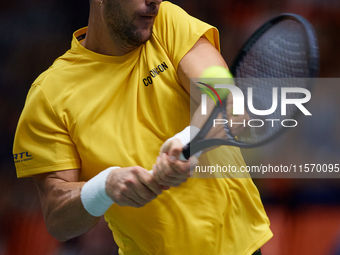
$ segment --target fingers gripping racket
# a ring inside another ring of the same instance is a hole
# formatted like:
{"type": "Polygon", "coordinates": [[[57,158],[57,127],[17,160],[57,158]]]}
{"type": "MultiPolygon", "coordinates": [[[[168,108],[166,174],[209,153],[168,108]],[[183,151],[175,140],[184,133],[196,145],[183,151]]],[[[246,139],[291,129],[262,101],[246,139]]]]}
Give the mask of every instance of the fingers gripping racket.
{"type": "MultiPolygon", "coordinates": [[[[235,79],[235,85],[242,91],[245,96],[245,102],[248,102],[248,88],[251,87],[253,91],[252,96],[252,102],[254,106],[256,105],[268,109],[272,104],[272,98],[273,88],[277,88],[280,92],[280,88],[304,88],[310,91],[312,84],[312,78],[317,77],[319,65],[319,57],[317,41],[312,25],[305,19],[299,15],[291,14],[283,14],[270,20],[260,27],[248,40],[238,54],[230,69],[232,74],[235,79]]],[[[286,129],[283,125],[267,125],[260,128],[248,126],[236,137],[230,133],[230,122],[223,124],[224,131],[225,133],[223,137],[207,137],[207,134],[212,130],[214,121],[219,115],[227,120],[226,107],[227,102],[225,98],[221,104],[217,104],[213,110],[198,134],[183,149],[183,156],[187,159],[192,155],[207,148],[223,145],[237,146],[243,148],[251,148],[263,145],[273,140],[286,129]]],[[[280,111],[276,111],[266,116],[262,116],[263,119],[274,119],[281,122],[285,119],[294,119],[300,111],[295,105],[289,105],[286,109],[286,113],[283,117],[280,111]]],[[[249,115],[249,119],[260,119],[249,108],[249,106],[245,106],[245,110],[249,115]]],[[[301,93],[289,93],[290,98],[301,98],[301,93]]],[[[277,100],[281,101],[280,94],[277,100]]]]}

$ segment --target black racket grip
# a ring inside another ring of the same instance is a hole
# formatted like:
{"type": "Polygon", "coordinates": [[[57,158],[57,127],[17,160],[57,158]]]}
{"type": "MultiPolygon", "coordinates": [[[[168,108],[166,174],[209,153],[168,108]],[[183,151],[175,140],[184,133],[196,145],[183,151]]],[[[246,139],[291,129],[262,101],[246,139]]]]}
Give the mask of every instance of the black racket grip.
{"type": "Polygon", "coordinates": [[[190,157],[190,143],[186,144],[183,148],[182,153],[184,157],[184,158],[188,160],[190,157]]]}

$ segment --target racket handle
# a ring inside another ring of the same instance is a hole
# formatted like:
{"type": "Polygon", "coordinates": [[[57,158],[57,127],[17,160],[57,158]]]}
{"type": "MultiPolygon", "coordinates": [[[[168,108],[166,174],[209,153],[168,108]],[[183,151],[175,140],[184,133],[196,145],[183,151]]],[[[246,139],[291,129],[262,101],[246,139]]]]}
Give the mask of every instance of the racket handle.
{"type": "Polygon", "coordinates": [[[190,143],[186,144],[183,148],[182,153],[180,155],[180,160],[185,161],[187,161],[190,157],[190,143]]]}
{"type": "Polygon", "coordinates": [[[182,152],[179,157],[179,160],[182,161],[188,161],[188,158],[187,160],[183,154],[182,152]]]}

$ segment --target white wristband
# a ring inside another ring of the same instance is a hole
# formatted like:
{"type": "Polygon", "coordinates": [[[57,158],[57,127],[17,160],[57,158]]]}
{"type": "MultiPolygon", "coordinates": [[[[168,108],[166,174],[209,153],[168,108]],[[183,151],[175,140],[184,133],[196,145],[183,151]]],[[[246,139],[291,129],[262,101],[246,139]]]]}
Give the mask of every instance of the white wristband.
{"type": "Polygon", "coordinates": [[[186,128],[172,137],[167,140],[167,141],[171,139],[175,138],[179,139],[183,146],[185,146],[187,144],[199,133],[200,129],[194,126],[187,126],[186,128]]]}
{"type": "Polygon", "coordinates": [[[81,200],[84,207],[87,212],[93,216],[98,217],[103,215],[114,202],[112,200],[106,193],[106,181],[108,176],[111,171],[121,167],[111,167],[101,172],[85,183],[86,184],[82,187],[81,194],[81,200]]]}

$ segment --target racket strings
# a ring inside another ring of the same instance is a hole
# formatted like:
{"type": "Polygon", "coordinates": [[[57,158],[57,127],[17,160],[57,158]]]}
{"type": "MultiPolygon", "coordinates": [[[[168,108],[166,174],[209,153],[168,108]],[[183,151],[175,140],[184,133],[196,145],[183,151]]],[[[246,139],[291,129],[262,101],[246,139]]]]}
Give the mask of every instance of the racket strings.
{"type": "Polygon", "coordinates": [[[285,20],[272,27],[255,42],[244,57],[236,71],[237,77],[248,78],[256,77],[257,78],[272,78],[309,77],[308,59],[306,45],[304,35],[304,30],[298,21],[291,20],[285,20]]]}
{"type": "MultiPolygon", "coordinates": [[[[249,93],[247,88],[253,88],[252,92],[252,104],[255,109],[260,110],[272,109],[274,99],[273,94],[273,88],[277,88],[276,98],[277,106],[276,110],[271,114],[263,116],[252,114],[246,103],[246,109],[255,127],[249,126],[242,133],[238,135],[238,140],[250,143],[257,143],[276,135],[282,128],[282,121],[292,118],[298,109],[293,105],[287,105],[286,110],[286,115],[282,117],[281,110],[281,87],[307,87],[302,84],[305,80],[295,78],[305,78],[310,76],[309,66],[308,45],[306,42],[304,27],[297,21],[288,19],[278,23],[270,28],[248,48],[248,50],[236,69],[236,84],[244,93],[246,102],[248,102],[249,93]]],[[[300,98],[302,93],[288,93],[289,98],[300,98]]]]}

